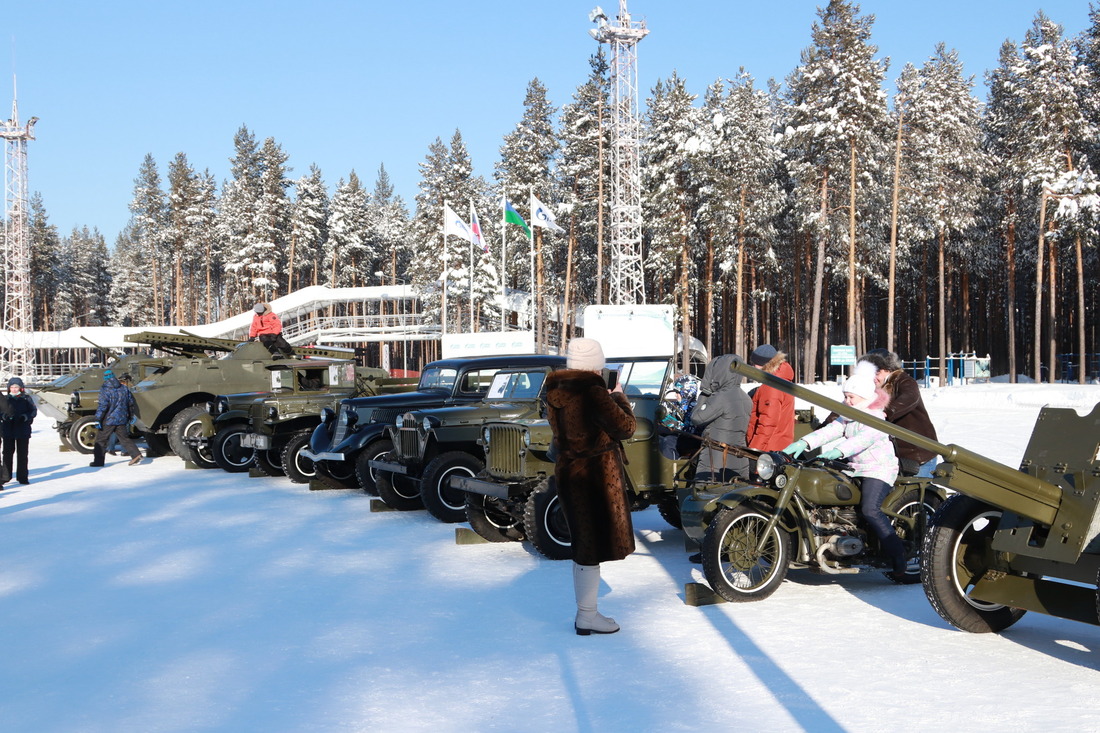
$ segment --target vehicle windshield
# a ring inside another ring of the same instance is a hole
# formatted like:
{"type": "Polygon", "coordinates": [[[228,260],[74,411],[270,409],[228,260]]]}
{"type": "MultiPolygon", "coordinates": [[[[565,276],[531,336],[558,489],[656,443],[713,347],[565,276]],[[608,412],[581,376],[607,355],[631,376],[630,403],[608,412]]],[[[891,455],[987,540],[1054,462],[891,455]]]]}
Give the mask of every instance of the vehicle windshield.
{"type": "Polygon", "coordinates": [[[650,396],[659,397],[662,392],[662,386],[665,380],[669,365],[669,360],[643,360],[644,361],[608,363],[606,368],[619,372],[618,382],[622,385],[624,393],[630,396],[650,396]]]}
{"type": "Polygon", "coordinates": [[[546,371],[540,371],[499,373],[494,376],[486,398],[492,400],[532,399],[538,397],[546,376],[546,371]]]}
{"type": "Polygon", "coordinates": [[[421,375],[418,386],[418,390],[422,391],[431,390],[440,390],[451,391],[455,382],[457,375],[457,370],[453,368],[428,368],[421,375]]]}

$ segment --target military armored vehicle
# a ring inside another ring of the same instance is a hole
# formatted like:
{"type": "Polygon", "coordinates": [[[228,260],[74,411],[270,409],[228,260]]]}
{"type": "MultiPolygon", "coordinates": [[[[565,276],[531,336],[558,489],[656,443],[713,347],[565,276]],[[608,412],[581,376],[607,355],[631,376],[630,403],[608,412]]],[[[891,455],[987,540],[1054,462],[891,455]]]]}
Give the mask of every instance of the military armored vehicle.
{"type": "Polygon", "coordinates": [[[732,367],[743,374],[937,454],[943,459],[934,472],[933,483],[958,492],[942,504],[923,539],[921,581],[931,605],[949,624],[969,632],[998,632],[1012,625],[1029,611],[1100,625],[1100,473],[1100,403],[1084,417],[1072,409],[1046,407],[1041,410],[1018,471],[955,445],[942,444],[743,364],[732,367]]]}
{"type": "MultiPolygon", "coordinates": [[[[393,451],[389,428],[398,416],[413,410],[435,408],[479,402],[486,394],[493,376],[503,368],[526,364],[532,356],[511,355],[444,359],[431,362],[424,367],[415,391],[344,400],[337,410],[323,412],[321,425],[313,431],[308,449],[300,452],[299,470],[309,471],[308,461],[315,461],[317,478],[327,485],[345,488],[361,487],[370,494],[378,493],[378,475],[369,463],[393,451]]],[[[400,476],[385,478],[387,495],[397,505],[419,508],[419,489],[400,476]]],[[[543,357],[534,357],[540,364],[543,357]]]]}
{"type": "Polygon", "coordinates": [[[386,371],[378,368],[357,366],[352,362],[306,359],[277,361],[267,366],[270,382],[268,390],[219,396],[207,405],[208,413],[198,416],[184,427],[182,458],[204,468],[219,467],[230,472],[244,471],[253,466],[269,476],[285,475],[282,456],[287,443],[302,433],[308,434],[319,423],[321,410],[351,396],[370,395],[411,388],[405,379],[391,379],[386,371]]]}
{"type": "Polygon", "coordinates": [[[226,339],[197,337],[192,335],[167,333],[143,332],[135,342],[167,354],[158,358],[144,352],[126,356],[88,341],[106,357],[108,363],[62,377],[45,386],[34,389],[33,393],[41,411],[54,420],[62,445],[84,453],[91,453],[97,429],[95,418],[99,390],[102,386],[104,371],[109,367],[117,376],[129,372],[135,383],[145,380],[178,360],[184,361],[205,357],[207,352],[230,353],[237,347],[238,342],[226,339]]]}
{"type": "Polygon", "coordinates": [[[368,462],[377,473],[375,481],[379,496],[392,508],[406,510],[423,507],[443,522],[457,522],[466,519],[464,491],[451,486],[451,476],[476,476],[483,468],[483,451],[479,443],[485,424],[541,419],[544,407],[542,386],[548,372],[565,366],[564,356],[531,355],[523,357],[510,357],[511,363],[494,374],[483,399],[477,403],[432,409],[411,410],[397,416],[388,434],[394,449],[383,457],[368,462]]]}

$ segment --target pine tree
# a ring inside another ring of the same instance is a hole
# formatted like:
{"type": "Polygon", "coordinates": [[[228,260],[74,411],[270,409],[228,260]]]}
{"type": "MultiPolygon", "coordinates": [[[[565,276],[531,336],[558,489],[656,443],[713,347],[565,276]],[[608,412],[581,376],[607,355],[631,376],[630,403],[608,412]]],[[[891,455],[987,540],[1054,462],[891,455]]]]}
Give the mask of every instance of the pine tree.
{"type": "Polygon", "coordinates": [[[135,225],[132,221],[120,234],[116,240],[109,267],[113,277],[109,294],[112,316],[111,325],[129,327],[162,325],[153,315],[154,294],[148,286],[148,277],[145,271],[148,259],[146,252],[137,234],[135,225]]]}
{"type": "Polygon", "coordinates": [[[165,247],[168,224],[167,217],[167,206],[156,164],[151,154],[146,154],[135,183],[134,194],[130,206],[131,214],[130,235],[144,256],[136,262],[145,277],[137,284],[143,292],[134,292],[133,297],[140,301],[149,301],[151,306],[149,313],[154,323],[166,323],[169,271],[169,257],[165,247]]]}
{"type": "Polygon", "coordinates": [[[310,167],[310,174],[301,178],[295,183],[296,195],[291,214],[290,233],[290,246],[287,265],[288,289],[292,291],[311,285],[319,284],[322,267],[321,261],[328,239],[329,200],[320,169],[315,164],[310,167]]]}
{"type": "Polygon", "coordinates": [[[52,330],[56,328],[54,316],[54,305],[58,292],[63,285],[59,277],[61,240],[56,228],[49,220],[40,194],[36,192],[29,201],[30,217],[30,239],[31,243],[30,278],[34,302],[33,311],[33,321],[35,330],[52,330]]]}
{"type": "Polygon", "coordinates": [[[364,265],[369,267],[370,262],[366,223],[367,193],[362,186],[359,177],[352,170],[347,181],[340,179],[332,199],[328,226],[329,234],[326,262],[328,266],[327,284],[331,287],[356,287],[363,284],[364,265]]]}

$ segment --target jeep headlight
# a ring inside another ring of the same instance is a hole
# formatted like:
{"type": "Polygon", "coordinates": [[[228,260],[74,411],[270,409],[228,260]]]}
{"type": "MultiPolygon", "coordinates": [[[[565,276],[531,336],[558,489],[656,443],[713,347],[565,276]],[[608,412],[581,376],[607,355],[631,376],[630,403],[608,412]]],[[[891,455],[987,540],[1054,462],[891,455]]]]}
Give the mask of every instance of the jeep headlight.
{"type": "Polygon", "coordinates": [[[334,410],[330,407],[324,407],[321,411],[321,422],[324,424],[328,424],[334,422],[336,418],[336,414],[334,410]]]}
{"type": "Polygon", "coordinates": [[[524,430],[523,439],[525,447],[529,447],[531,443],[530,430],[524,430]]]}
{"type": "Polygon", "coordinates": [[[768,453],[763,453],[757,459],[757,463],[756,470],[759,477],[763,480],[767,481],[772,479],[776,473],[776,463],[772,455],[768,453]]]}
{"type": "Polygon", "coordinates": [[[277,406],[269,406],[267,412],[267,420],[274,421],[278,420],[279,415],[277,406]]]}
{"type": "Polygon", "coordinates": [[[483,427],[482,435],[483,445],[488,448],[490,441],[490,429],[487,427],[483,427]]]}

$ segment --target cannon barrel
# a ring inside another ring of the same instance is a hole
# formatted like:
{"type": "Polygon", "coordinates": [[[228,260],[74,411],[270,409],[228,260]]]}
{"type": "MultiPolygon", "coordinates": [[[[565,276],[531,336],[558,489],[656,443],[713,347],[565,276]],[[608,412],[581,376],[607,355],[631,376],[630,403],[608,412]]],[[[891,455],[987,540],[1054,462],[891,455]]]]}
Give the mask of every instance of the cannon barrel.
{"type": "Polygon", "coordinates": [[[121,354],[109,348],[101,346],[97,344],[83,335],[79,337],[90,344],[96,349],[102,353],[107,357],[117,359],[121,357],[121,354]]]}
{"type": "Polygon", "coordinates": [[[1036,477],[1009,467],[956,445],[946,445],[901,427],[861,410],[823,396],[815,392],[736,360],[731,366],[731,371],[881,431],[895,438],[935,453],[942,457],[944,462],[936,471],[937,482],[963,493],[1046,525],[1053,524],[1062,500],[1062,491],[1060,487],[1036,477]]]}

